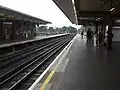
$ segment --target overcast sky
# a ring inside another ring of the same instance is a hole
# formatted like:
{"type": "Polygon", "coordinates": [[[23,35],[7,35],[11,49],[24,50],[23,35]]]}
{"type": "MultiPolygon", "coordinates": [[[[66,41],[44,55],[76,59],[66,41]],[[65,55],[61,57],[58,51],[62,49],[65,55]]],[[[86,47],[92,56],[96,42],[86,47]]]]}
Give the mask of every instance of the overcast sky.
{"type": "Polygon", "coordinates": [[[59,26],[67,25],[71,25],[71,22],[70,21],[63,13],[56,5],[52,0],[0,0],[0,5],[16,10],[30,15],[43,19],[47,21],[49,21],[53,23],[54,25],[59,26]]]}

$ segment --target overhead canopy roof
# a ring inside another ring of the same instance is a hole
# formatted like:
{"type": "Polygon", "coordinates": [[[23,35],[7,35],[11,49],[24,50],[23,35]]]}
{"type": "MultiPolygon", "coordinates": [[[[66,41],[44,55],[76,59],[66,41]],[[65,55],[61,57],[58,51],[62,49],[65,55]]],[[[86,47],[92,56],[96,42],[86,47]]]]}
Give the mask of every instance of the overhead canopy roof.
{"type": "Polygon", "coordinates": [[[27,21],[39,24],[43,24],[52,23],[47,21],[31,16],[20,12],[19,12],[6,7],[0,6],[0,17],[4,17],[8,18],[21,20],[26,21],[27,21]]]}
{"type": "MultiPolygon", "coordinates": [[[[72,2],[72,0],[53,0],[55,3],[63,12],[68,18],[72,23],[77,24],[77,17],[75,15],[74,6],[72,2]]],[[[63,20],[63,22],[64,22],[64,21],[63,20]]]]}
{"type": "MultiPolygon", "coordinates": [[[[110,9],[114,7],[119,0],[73,0],[74,1],[75,3],[75,5],[77,17],[78,24],[86,24],[90,22],[97,22],[101,20],[97,20],[100,18],[102,21],[102,19],[107,17],[109,14],[110,9]]],[[[73,14],[74,11],[72,3],[71,5],[72,1],[72,0],[58,0],[53,0],[60,8],[66,15],[71,21],[76,21],[74,20],[76,19],[71,17],[75,17],[75,14],[73,14]],[[71,8],[72,6],[72,10],[71,8]]],[[[120,17],[120,13],[118,14],[111,14],[116,17],[116,16],[120,17]]],[[[76,22],[73,22],[74,23],[76,22]]]]}

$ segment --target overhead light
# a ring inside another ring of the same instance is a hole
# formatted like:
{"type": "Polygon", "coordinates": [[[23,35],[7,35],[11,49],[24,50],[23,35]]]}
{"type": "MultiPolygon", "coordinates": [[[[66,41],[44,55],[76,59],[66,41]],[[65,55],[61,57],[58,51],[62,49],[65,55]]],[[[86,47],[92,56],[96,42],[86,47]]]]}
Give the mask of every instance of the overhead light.
{"type": "Polygon", "coordinates": [[[100,20],[102,18],[98,18],[95,20],[100,20]]]}
{"type": "Polygon", "coordinates": [[[116,9],[114,8],[113,8],[109,10],[111,11],[109,12],[111,12],[116,9]]]}
{"type": "Polygon", "coordinates": [[[98,20],[100,19],[99,17],[98,20]]]}
{"type": "Polygon", "coordinates": [[[73,6],[75,4],[74,0],[72,0],[73,6]]]}

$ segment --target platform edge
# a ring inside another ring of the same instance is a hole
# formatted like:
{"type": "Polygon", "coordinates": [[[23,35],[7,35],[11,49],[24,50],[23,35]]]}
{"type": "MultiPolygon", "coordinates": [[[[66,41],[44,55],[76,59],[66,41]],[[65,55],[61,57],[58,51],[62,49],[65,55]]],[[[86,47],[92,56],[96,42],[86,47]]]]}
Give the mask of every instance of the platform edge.
{"type": "Polygon", "coordinates": [[[64,52],[70,45],[71,47],[71,45],[76,38],[78,36],[76,35],[68,44],[61,52],[53,61],[47,68],[40,76],[39,78],[38,76],[38,78],[31,86],[28,90],[33,90],[35,87],[40,81],[44,76],[50,68],[57,60],[64,52]]]}

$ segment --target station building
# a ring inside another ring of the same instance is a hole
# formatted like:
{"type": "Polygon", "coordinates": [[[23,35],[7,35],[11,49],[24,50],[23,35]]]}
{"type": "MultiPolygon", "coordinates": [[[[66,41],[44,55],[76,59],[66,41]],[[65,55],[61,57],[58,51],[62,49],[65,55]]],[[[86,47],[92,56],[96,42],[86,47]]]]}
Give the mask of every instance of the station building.
{"type": "Polygon", "coordinates": [[[0,7],[0,40],[20,40],[29,39],[35,37],[36,33],[36,26],[39,26],[39,24],[46,24],[51,22],[49,22],[35,17],[19,12],[14,10],[1,6],[0,7]]]}

